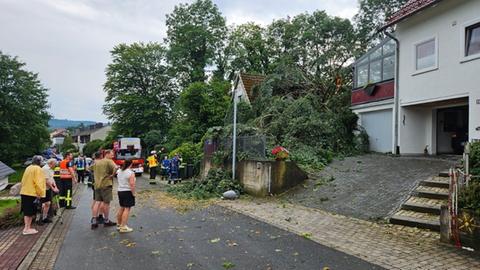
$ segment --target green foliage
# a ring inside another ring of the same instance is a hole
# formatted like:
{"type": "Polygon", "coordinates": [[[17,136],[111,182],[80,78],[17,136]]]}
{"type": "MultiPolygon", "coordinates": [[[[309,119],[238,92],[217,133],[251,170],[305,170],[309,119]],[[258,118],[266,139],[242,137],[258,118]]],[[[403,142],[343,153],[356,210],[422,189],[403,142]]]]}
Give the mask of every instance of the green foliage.
{"type": "Polygon", "coordinates": [[[233,181],[231,178],[231,174],[222,169],[211,169],[206,177],[203,181],[195,179],[193,181],[187,182],[181,185],[172,186],[168,188],[167,192],[180,197],[186,198],[203,199],[207,199],[221,196],[224,192],[230,190],[234,190],[238,193],[242,193],[243,189],[238,181],[233,181]]]}
{"type": "Polygon", "coordinates": [[[92,157],[95,152],[99,151],[102,147],[104,143],[104,141],[102,140],[97,140],[99,139],[91,141],[84,146],[83,150],[83,154],[88,157],[92,157]]]}
{"type": "Polygon", "coordinates": [[[11,183],[16,183],[21,182],[25,169],[25,168],[20,165],[16,165],[18,166],[12,166],[12,169],[16,170],[14,171],[16,172],[8,177],[8,182],[11,183]]]}
{"type": "Polygon", "coordinates": [[[48,105],[47,96],[47,89],[43,87],[36,74],[25,70],[25,63],[19,62],[18,58],[3,54],[0,50],[0,159],[7,164],[12,164],[42,151],[49,141],[48,124],[50,117],[47,111],[48,105]]]}
{"type": "Polygon", "coordinates": [[[143,137],[143,142],[147,148],[148,152],[152,149],[156,149],[159,145],[165,142],[166,138],[166,137],[162,130],[149,130],[143,137]]]}
{"type": "Polygon", "coordinates": [[[480,215],[480,182],[477,180],[473,181],[471,181],[468,187],[464,187],[464,188],[460,190],[458,200],[458,207],[461,208],[469,209],[475,212],[476,215],[480,215]]]}
{"type": "Polygon", "coordinates": [[[470,166],[470,173],[480,179],[480,142],[474,142],[470,143],[470,160],[469,158],[470,166]]]}
{"type": "Polygon", "coordinates": [[[73,143],[73,140],[71,136],[66,136],[63,143],[60,147],[60,151],[63,153],[70,152],[72,153],[77,151],[77,149],[73,143]]]}
{"type": "Polygon", "coordinates": [[[106,73],[107,79],[104,88],[107,95],[103,109],[108,118],[114,122],[113,129],[116,134],[127,136],[140,137],[152,130],[158,130],[166,135],[172,115],[172,106],[176,100],[177,96],[176,86],[173,79],[168,74],[168,69],[166,63],[166,50],[162,45],[155,43],[134,43],[130,45],[122,44],[115,46],[111,53],[113,58],[112,63],[108,65],[106,73]]]}
{"type": "Polygon", "coordinates": [[[20,211],[20,204],[18,200],[5,200],[7,201],[0,200],[0,229],[6,229],[12,227],[19,226],[23,224],[23,216],[20,211]]]}
{"type": "Polygon", "coordinates": [[[208,83],[200,82],[192,83],[185,89],[181,93],[177,108],[179,111],[177,118],[170,132],[169,137],[170,147],[172,148],[179,145],[183,142],[189,142],[198,143],[210,127],[222,125],[226,111],[229,105],[229,97],[228,93],[230,86],[228,82],[224,81],[214,81],[208,83]]]}
{"type": "MultiPolygon", "coordinates": [[[[210,0],[197,0],[190,4],[181,4],[176,6],[171,14],[167,15],[166,23],[167,29],[167,37],[165,40],[169,46],[168,59],[172,66],[177,79],[178,79],[184,87],[192,83],[206,80],[205,71],[206,66],[216,64],[221,72],[224,61],[221,54],[227,32],[226,23],[216,5],[210,0]]],[[[224,78],[221,73],[218,78],[224,78]]]]}
{"type": "Polygon", "coordinates": [[[169,156],[172,157],[176,154],[180,154],[182,158],[184,163],[190,164],[194,164],[199,163],[202,157],[202,149],[201,144],[185,143],[184,143],[179,147],[170,152],[169,156]]]}
{"type": "Polygon", "coordinates": [[[385,24],[386,19],[396,11],[409,0],[359,0],[359,4],[360,8],[358,13],[355,15],[354,20],[356,24],[358,40],[365,50],[370,45],[374,45],[383,38],[382,34],[377,32],[378,29],[385,24]]]}

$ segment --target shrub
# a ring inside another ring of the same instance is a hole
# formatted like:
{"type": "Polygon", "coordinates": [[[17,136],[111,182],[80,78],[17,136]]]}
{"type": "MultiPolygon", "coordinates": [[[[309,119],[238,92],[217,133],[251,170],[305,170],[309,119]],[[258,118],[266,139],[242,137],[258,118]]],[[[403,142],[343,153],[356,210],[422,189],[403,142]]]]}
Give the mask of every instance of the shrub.
{"type": "Polygon", "coordinates": [[[458,207],[461,208],[469,209],[475,212],[476,215],[480,215],[480,182],[478,181],[471,181],[468,187],[465,187],[460,190],[459,195],[458,203],[458,207]]]}
{"type": "Polygon", "coordinates": [[[88,157],[92,157],[95,152],[99,151],[103,144],[104,144],[104,140],[100,140],[96,139],[98,140],[93,140],[89,142],[84,146],[83,150],[83,154],[88,157]]]}
{"type": "Polygon", "coordinates": [[[202,199],[207,199],[220,196],[226,191],[230,190],[234,190],[238,193],[242,193],[243,189],[238,181],[231,179],[230,173],[222,169],[211,169],[206,177],[203,181],[198,179],[194,179],[193,181],[187,182],[181,185],[171,186],[166,191],[176,196],[185,198],[202,199]]]}
{"type": "Polygon", "coordinates": [[[480,177],[480,142],[474,142],[470,144],[470,173],[475,176],[480,177]]]}
{"type": "Polygon", "coordinates": [[[188,142],[189,143],[184,143],[179,147],[170,152],[169,156],[172,157],[176,154],[180,154],[183,160],[183,162],[190,164],[194,164],[199,161],[202,157],[202,152],[201,145],[199,144],[195,144],[188,142]]]}

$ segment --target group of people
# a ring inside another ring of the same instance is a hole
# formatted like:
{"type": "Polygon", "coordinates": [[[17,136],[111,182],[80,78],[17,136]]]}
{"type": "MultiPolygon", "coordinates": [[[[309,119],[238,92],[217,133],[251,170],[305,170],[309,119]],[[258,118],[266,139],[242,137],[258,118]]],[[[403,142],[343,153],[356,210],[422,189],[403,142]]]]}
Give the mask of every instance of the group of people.
{"type": "Polygon", "coordinates": [[[167,155],[164,156],[160,164],[159,159],[156,151],[154,149],[150,154],[150,155],[147,159],[149,168],[150,176],[150,184],[156,184],[156,177],[159,164],[161,168],[161,179],[166,180],[169,184],[173,182],[175,184],[180,179],[179,174],[180,166],[182,162],[181,156],[177,152],[172,159],[169,159],[167,155]]]}
{"type": "Polygon", "coordinates": [[[113,151],[109,150],[102,152],[95,153],[93,162],[88,162],[82,155],[74,161],[72,153],[66,153],[64,159],[59,162],[53,158],[46,161],[43,166],[43,156],[33,156],[32,164],[27,167],[22,177],[20,193],[21,197],[21,210],[24,216],[24,224],[23,235],[29,235],[39,233],[36,229],[32,228],[32,223],[37,213],[41,211],[40,224],[53,222],[49,215],[53,197],[58,196],[58,206],[68,209],[76,209],[72,204],[73,192],[73,185],[80,182],[86,183],[85,178],[87,172],[91,175],[89,180],[93,181],[94,199],[92,206],[92,213],[91,228],[96,229],[100,223],[105,227],[116,226],[120,232],[131,232],[132,230],[127,224],[130,208],[135,205],[135,175],[131,169],[132,164],[131,160],[126,160],[119,170],[113,160],[113,151]],[[118,180],[118,195],[120,207],[117,216],[117,223],[109,221],[109,205],[113,196],[113,178],[116,173],[118,180]]]}

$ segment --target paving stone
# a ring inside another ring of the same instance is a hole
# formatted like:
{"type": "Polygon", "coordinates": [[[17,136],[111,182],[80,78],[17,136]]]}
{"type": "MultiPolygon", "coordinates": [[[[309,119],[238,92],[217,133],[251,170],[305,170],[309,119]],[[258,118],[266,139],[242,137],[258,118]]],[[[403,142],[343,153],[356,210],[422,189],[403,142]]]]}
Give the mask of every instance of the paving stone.
{"type": "Polygon", "coordinates": [[[434,269],[438,270],[447,269],[480,269],[480,259],[474,253],[461,251],[451,246],[439,243],[439,233],[389,224],[379,224],[344,216],[332,214],[328,212],[295,204],[285,204],[289,211],[285,211],[285,208],[278,206],[285,203],[274,199],[261,199],[254,202],[248,200],[226,201],[220,202],[220,205],[284,229],[300,234],[311,233],[311,240],[384,267],[390,269],[434,269]],[[298,222],[298,224],[286,221],[287,217],[298,222]]]}

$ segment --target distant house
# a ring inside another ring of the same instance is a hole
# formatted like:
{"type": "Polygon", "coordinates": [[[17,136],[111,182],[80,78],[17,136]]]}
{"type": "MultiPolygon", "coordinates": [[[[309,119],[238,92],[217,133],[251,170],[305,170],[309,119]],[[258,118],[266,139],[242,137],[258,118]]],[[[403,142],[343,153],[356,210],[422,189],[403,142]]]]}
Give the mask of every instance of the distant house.
{"type": "Polygon", "coordinates": [[[253,92],[254,87],[259,85],[265,80],[266,76],[262,75],[258,75],[243,73],[239,73],[235,79],[234,82],[235,95],[239,100],[244,101],[250,104],[254,100],[255,96],[253,92]]]}
{"type": "Polygon", "coordinates": [[[401,154],[456,154],[462,152],[463,142],[480,140],[480,0],[411,0],[389,18],[382,30],[390,32],[394,27],[392,34],[398,41],[398,64],[395,60],[392,48],[396,48],[394,40],[388,39],[357,60],[354,69],[355,84],[352,94],[352,110],[359,115],[359,122],[366,130],[370,137],[371,150],[382,152],[395,152],[401,154]],[[392,80],[395,68],[392,69],[392,60],[399,76],[392,80]]]}
{"type": "Polygon", "coordinates": [[[7,187],[8,183],[8,176],[16,172],[11,168],[0,161],[0,191],[5,189],[7,187]]]}
{"type": "Polygon", "coordinates": [[[50,133],[50,138],[52,143],[51,146],[59,145],[63,144],[64,140],[64,138],[68,136],[68,132],[67,130],[63,128],[58,128],[60,129],[55,129],[54,131],[50,133]]]}
{"type": "Polygon", "coordinates": [[[99,123],[95,123],[97,124],[87,126],[87,127],[77,129],[73,132],[72,137],[74,144],[79,150],[81,152],[83,151],[83,147],[89,142],[95,140],[104,140],[107,136],[109,131],[111,131],[111,125],[107,124],[99,123]]]}

